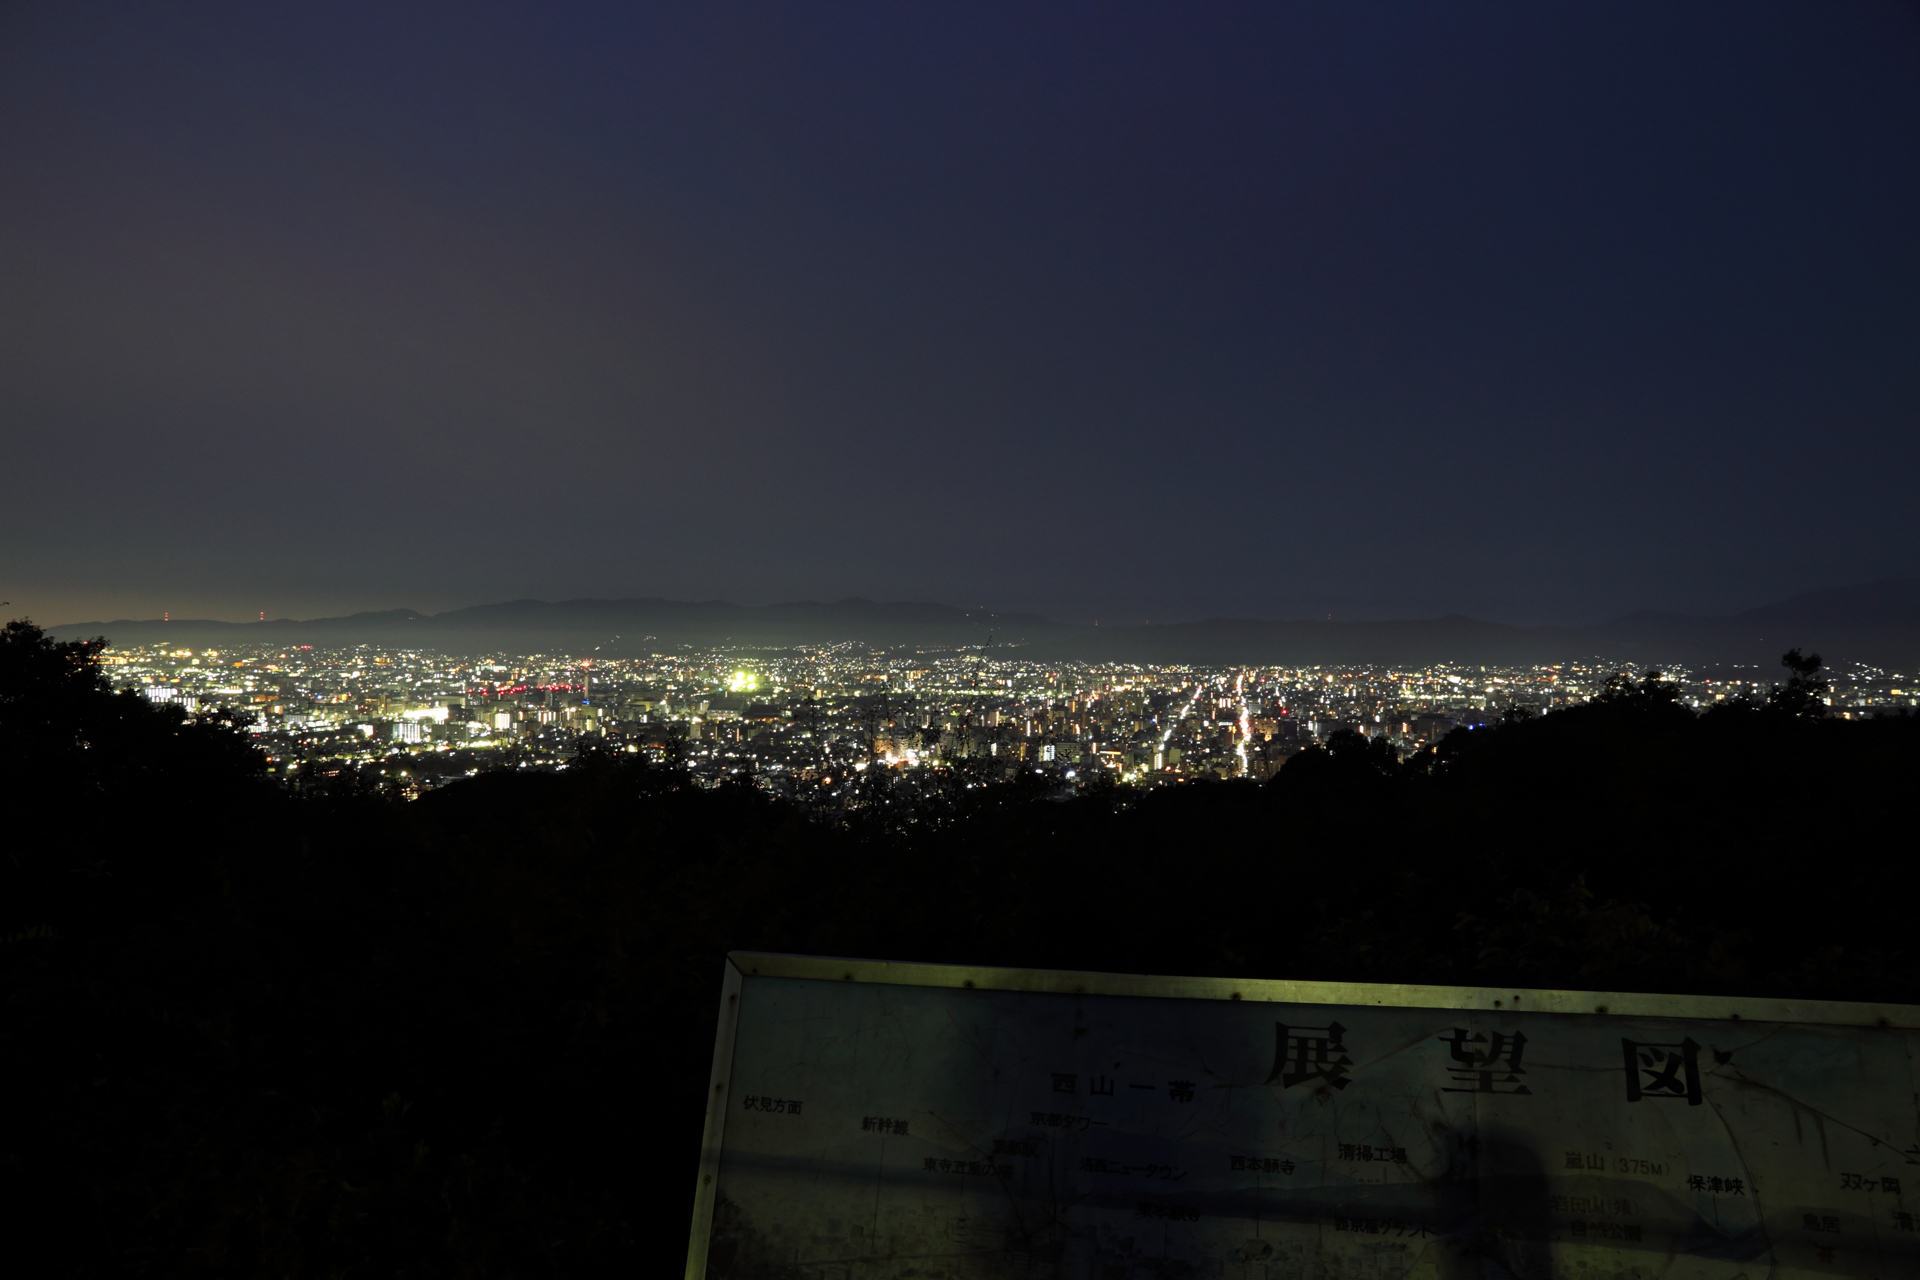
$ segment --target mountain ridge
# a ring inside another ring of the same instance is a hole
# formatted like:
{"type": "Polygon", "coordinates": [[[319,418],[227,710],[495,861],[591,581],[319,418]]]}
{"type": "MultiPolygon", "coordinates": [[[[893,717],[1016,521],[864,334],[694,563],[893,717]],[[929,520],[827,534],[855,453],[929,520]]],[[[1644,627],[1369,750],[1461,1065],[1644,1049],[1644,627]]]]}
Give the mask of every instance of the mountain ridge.
{"type": "Polygon", "coordinates": [[[63,639],[102,635],[119,644],[399,644],[457,652],[591,652],[630,657],[680,646],[783,647],[841,642],[960,649],[988,644],[1039,659],[1178,663],[1422,664],[1446,661],[1509,665],[1555,663],[1589,658],[1634,663],[1774,665],[1789,646],[1819,651],[1832,663],[1861,662],[1898,671],[1920,667],[1920,579],[1882,579],[1847,587],[1818,589],[1721,616],[1644,610],[1590,626],[1523,626],[1451,613],[1432,618],[1346,621],[1219,616],[1180,622],[1133,625],[1064,623],[1035,613],[964,608],[933,601],[877,601],[858,596],[746,606],[719,599],[684,601],[658,597],[504,601],[424,614],[406,607],[322,618],[233,622],[199,619],[70,623],[48,628],[63,639]]]}

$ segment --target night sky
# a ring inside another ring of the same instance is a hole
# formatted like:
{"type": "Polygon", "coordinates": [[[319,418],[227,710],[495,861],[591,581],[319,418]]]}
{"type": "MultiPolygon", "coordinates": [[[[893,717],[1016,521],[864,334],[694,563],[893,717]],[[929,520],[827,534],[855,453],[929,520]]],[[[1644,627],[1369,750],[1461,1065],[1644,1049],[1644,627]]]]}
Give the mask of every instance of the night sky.
{"type": "Polygon", "coordinates": [[[586,595],[775,600],[862,595],[1111,618],[1481,615],[1516,622],[1589,622],[1638,608],[1730,611],[1806,589],[1914,573],[1920,528],[1920,8],[1912,4],[988,4],[368,4],[12,3],[0,10],[0,599],[48,624],[96,618],[289,616],[586,595]]]}

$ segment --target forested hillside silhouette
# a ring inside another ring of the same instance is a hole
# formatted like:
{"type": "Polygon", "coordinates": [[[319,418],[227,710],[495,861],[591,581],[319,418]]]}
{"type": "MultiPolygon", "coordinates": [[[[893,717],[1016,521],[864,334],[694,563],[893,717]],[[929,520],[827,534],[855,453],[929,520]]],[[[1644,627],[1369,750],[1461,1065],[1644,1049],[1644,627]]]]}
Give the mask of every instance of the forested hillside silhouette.
{"type": "Polygon", "coordinates": [[[723,954],[733,948],[1124,971],[1920,1001],[1912,848],[1920,720],[1837,721],[1824,715],[1818,658],[1793,653],[1771,700],[1694,714],[1657,677],[1620,678],[1582,707],[1456,733],[1410,759],[1352,734],[1300,754],[1268,784],[1207,783],[1150,791],[1104,786],[1067,798],[1055,776],[953,772],[940,790],[897,796],[876,770],[856,807],[826,821],[742,783],[706,790],[668,761],[590,750],[562,774],[486,774],[407,803],[374,787],[270,782],[236,715],[189,716],[107,687],[96,642],[58,642],[18,621],[0,631],[0,750],[6,830],[0,885],[4,1069],[15,1099],[4,1139],[5,1200],[56,1275],[543,1276],[670,1273],[682,1259],[723,954]]]}

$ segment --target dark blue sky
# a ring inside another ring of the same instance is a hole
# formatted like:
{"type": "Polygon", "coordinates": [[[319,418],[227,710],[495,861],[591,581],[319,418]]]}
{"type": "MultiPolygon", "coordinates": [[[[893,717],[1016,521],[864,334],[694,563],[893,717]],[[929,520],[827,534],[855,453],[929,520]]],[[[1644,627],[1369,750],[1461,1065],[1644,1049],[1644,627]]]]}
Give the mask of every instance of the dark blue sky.
{"type": "Polygon", "coordinates": [[[1516,621],[1589,621],[1643,606],[1709,611],[1916,569],[1920,459],[1920,10],[1911,4],[686,4],[15,4],[0,8],[0,597],[48,624],[102,616],[269,616],[587,594],[782,599],[860,594],[1097,616],[1411,616],[1457,610],[1516,621]]]}

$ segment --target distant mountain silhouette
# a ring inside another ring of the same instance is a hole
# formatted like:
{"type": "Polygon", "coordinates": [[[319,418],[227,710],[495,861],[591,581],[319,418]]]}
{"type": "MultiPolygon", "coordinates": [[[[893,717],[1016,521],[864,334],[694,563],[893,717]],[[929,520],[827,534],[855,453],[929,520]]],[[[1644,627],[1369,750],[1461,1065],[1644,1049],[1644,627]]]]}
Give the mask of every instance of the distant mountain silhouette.
{"type": "Polygon", "coordinates": [[[1920,579],[1886,579],[1854,586],[1809,592],[1728,616],[1701,618],[1675,614],[1638,613],[1586,630],[1606,651],[1652,658],[1661,654],[1681,655],[1683,661],[1773,665],[1786,648],[1796,646],[1820,652],[1830,665],[1859,662],[1896,671],[1920,669],[1920,579]]]}
{"type": "Polygon", "coordinates": [[[1705,617],[1645,611],[1591,627],[1520,627],[1457,615],[1421,620],[1343,622],[1218,618],[1166,625],[1123,626],[1067,624],[1029,613],[998,613],[928,602],[880,602],[859,598],[746,606],[723,601],[627,600],[510,601],[428,615],[402,608],[321,619],[250,622],[126,620],[69,624],[49,629],[64,638],[104,635],[115,644],[175,643],[196,648],[244,644],[403,645],[464,654],[496,652],[631,656],[718,645],[755,648],[834,643],[959,648],[993,642],[994,649],[1046,660],[1225,663],[1423,665],[1440,661],[1516,665],[1595,659],[1629,665],[1758,665],[1771,670],[1788,647],[1818,650],[1832,666],[1859,662],[1903,672],[1920,669],[1920,579],[1893,579],[1808,593],[1731,615],[1705,617]]]}
{"type": "Polygon", "coordinates": [[[104,635],[117,644],[176,643],[198,647],[242,644],[411,645],[451,652],[585,653],[594,650],[621,656],[667,651],[682,645],[758,647],[853,642],[878,644],[969,645],[983,643],[994,629],[1033,632],[1058,626],[1033,614],[999,614],[925,602],[882,603],[856,597],[833,602],[802,601],[755,607],[720,601],[679,601],[656,598],[609,600],[587,598],[558,602],[521,600],[462,608],[434,615],[399,609],[329,618],[232,623],[209,620],[123,620],[74,624],[49,629],[60,636],[104,635]]]}

